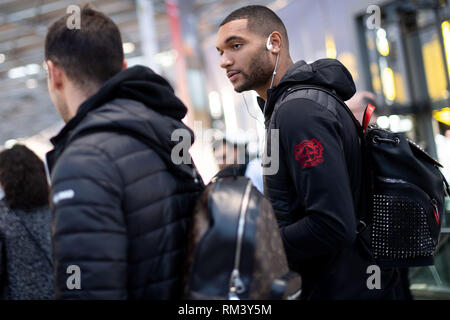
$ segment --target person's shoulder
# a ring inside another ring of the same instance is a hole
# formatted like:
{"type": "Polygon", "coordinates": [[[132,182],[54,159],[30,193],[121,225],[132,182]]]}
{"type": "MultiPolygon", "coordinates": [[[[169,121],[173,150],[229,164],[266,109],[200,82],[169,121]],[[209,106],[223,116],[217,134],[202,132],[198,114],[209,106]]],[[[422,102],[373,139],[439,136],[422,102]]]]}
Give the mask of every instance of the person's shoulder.
{"type": "Polygon", "coordinates": [[[0,202],[0,220],[1,218],[1,217],[5,217],[8,213],[10,210],[8,205],[5,200],[6,199],[1,199],[0,202]]]}
{"type": "Polygon", "coordinates": [[[92,138],[93,137],[85,136],[71,143],[67,146],[59,157],[52,171],[52,179],[54,184],[58,180],[71,179],[75,177],[100,175],[101,172],[110,171],[109,168],[113,167],[113,159],[111,159],[104,147],[101,143],[94,144],[92,138]]]}
{"type": "Polygon", "coordinates": [[[9,206],[5,198],[1,199],[0,200],[0,212],[2,213],[6,213],[11,210],[9,207],[9,206]]]}
{"type": "Polygon", "coordinates": [[[108,133],[99,131],[98,132],[94,132],[78,137],[66,146],[58,161],[63,160],[67,162],[78,162],[78,157],[85,157],[87,158],[99,156],[102,158],[106,153],[104,141],[106,140],[105,133],[109,136],[113,135],[112,133],[108,133]]]}
{"type": "Polygon", "coordinates": [[[50,209],[49,205],[45,205],[43,206],[32,208],[34,209],[30,212],[36,215],[42,216],[46,216],[50,214],[50,209]]]}
{"type": "Polygon", "coordinates": [[[4,230],[6,230],[10,229],[13,225],[12,221],[14,221],[15,217],[15,215],[12,209],[10,209],[5,199],[1,199],[3,200],[0,200],[0,239],[1,237],[3,232],[8,232],[4,230]]]}
{"type": "Polygon", "coordinates": [[[277,111],[275,120],[278,125],[283,123],[295,126],[308,126],[318,121],[331,123],[336,121],[336,115],[331,112],[327,106],[313,99],[302,97],[291,99],[284,102],[280,105],[277,111]]]}
{"type": "Polygon", "coordinates": [[[310,87],[305,88],[293,86],[285,90],[282,98],[280,101],[280,107],[284,105],[299,104],[303,105],[305,107],[302,109],[308,109],[310,107],[317,111],[318,110],[324,111],[325,110],[332,111],[339,102],[333,94],[328,92],[329,90],[325,88],[315,87],[310,87]]]}

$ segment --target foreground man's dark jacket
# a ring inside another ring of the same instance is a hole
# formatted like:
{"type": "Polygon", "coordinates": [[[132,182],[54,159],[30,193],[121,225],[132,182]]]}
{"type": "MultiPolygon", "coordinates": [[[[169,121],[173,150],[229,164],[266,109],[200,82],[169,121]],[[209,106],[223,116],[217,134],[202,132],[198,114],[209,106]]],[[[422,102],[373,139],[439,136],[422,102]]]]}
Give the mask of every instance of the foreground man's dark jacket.
{"type": "Polygon", "coordinates": [[[193,133],[180,121],[185,115],[187,110],[164,79],[145,67],[138,66],[123,71],[105,83],[96,94],[84,102],[80,107],[77,114],[52,141],[56,148],[46,156],[52,180],[53,239],[56,291],[56,299],[167,299],[180,298],[182,293],[182,278],[188,222],[202,182],[195,182],[196,172],[177,172],[166,162],[170,160],[172,148],[179,142],[171,140],[172,132],[177,129],[187,130],[193,142],[193,133]],[[67,268],[72,265],[79,266],[81,274],[80,289],[69,290],[68,283],[75,286],[74,271],[67,273],[67,268]],[[129,130],[150,140],[155,148],[150,148],[134,136],[128,135],[129,130]]]}
{"type": "MultiPolygon", "coordinates": [[[[358,208],[360,204],[361,176],[361,154],[358,134],[350,116],[335,98],[324,92],[309,89],[287,95],[289,91],[299,85],[308,85],[319,86],[333,91],[345,101],[355,94],[355,86],[349,71],[337,60],[323,59],[309,65],[301,61],[292,66],[283,77],[279,85],[269,91],[265,115],[267,129],[279,129],[279,170],[275,175],[264,175],[264,184],[265,194],[273,204],[280,227],[289,262],[292,268],[302,275],[303,283],[302,298],[307,299],[366,299],[391,298],[392,288],[396,280],[396,270],[383,270],[381,274],[381,289],[368,290],[367,281],[372,274],[367,272],[367,266],[376,264],[360,247],[356,234],[358,208]]],[[[273,142],[268,137],[268,150],[273,142]]],[[[260,98],[259,102],[262,108],[264,103],[260,98]]]]}

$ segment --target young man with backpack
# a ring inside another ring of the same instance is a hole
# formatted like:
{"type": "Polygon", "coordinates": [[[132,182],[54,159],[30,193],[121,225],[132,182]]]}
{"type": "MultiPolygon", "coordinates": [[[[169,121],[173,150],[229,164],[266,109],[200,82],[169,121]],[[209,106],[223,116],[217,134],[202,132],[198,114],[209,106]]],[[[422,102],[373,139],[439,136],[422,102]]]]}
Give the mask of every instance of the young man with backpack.
{"type": "MultiPolygon", "coordinates": [[[[382,268],[380,273],[375,272],[379,285],[372,286],[373,272],[371,266],[376,264],[357,237],[358,219],[362,186],[362,158],[358,133],[351,117],[332,95],[336,95],[345,101],[352,97],[355,92],[355,85],[348,70],[337,60],[323,59],[310,64],[300,61],[294,64],[289,53],[289,43],[286,28],[278,16],[268,8],[261,6],[247,6],[234,11],[223,20],[218,31],[217,49],[221,57],[220,65],[225,71],[236,92],[254,90],[259,94],[258,102],[264,114],[267,133],[266,149],[271,151],[271,144],[279,143],[279,168],[275,174],[264,174],[264,192],[274,207],[290,267],[301,274],[303,282],[302,299],[395,299],[394,288],[398,280],[397,268],[382,268]],[[270,141],[271,130],[279,130],[279,141],[270,141]]],[[[264,166],[270,165],[263,160],[264,166]]]]}
{"type": "Polygon", "coordinates": [[[45,43],[45,59],[48,70],[48,85],[51,98],[67,125],[53,138],[54,150],[47,154],[47,163],[51,177],[52,231],[54,255],[56,299],[173,299],[182,297],[182,280],[187,238],[187,228],[195,202],[203,186],[193,166],[172,164],[171,155],[172,149],[178,142],[171,139],[173,130],[182,129],[193,134],[181,121],[188,110],[177,97],[168,82],[148,68],[140,66],[126,69],[120,32],[112,20],[98,11],[86,7],[81,10],[81,29],[70,29],[66,27],[67,16],[61,18],[50,26],[45,43]]]}

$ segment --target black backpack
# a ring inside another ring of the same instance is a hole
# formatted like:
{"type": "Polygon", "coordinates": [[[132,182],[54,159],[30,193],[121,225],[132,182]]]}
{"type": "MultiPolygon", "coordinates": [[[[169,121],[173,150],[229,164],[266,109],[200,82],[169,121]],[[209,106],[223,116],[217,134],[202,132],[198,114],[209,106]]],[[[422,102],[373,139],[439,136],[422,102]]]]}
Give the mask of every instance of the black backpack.
{"type": "Polygon", "coordinates": [[[445,192],[450,196],[449,186],[439,169],[441,165],[429,155],[419,146],[402,133],[396,133],[380,128],[375,125],[368,125],[372,114],[375,108],[370,105],[365,109],[363,126],[360,124],[346,104],[333,92],[322,87],[299,85],[292,88],[287,94],[300,90],[311,89],[322,91],[334,97],[352,118],[360,138],[362,154],[362,199],[358,214],[359,223],[357,232],[359,240],[366,252],[380,267],[401,267],[424,266],[434,264],[434,253],[439,242],[441,223],[441,216],[444,212],[444,204],[445,192]]]}
{"type": "Polygon", "coordinates": [[[445,209],[445,190],[449,194],[448,185],[443,175],[439,170],[440,164],[429,155],[419,146],[403,134],[385,130],[373,125],[366,127],[370,118],[369,111],[370,105],[365,113],[363,152],[365,163],[365,189],[367,207],[366,216],[361,218],[362,223],[361,236],[365,243],[369,244],[374,258],[380,266],[408,267],[434,265],[434,253],[439,242],[441,226],[441,217],[445,209]]]}
{"type": "Polygon", "coordinates": [[[185,299],[228,299],[232,300],[249,299],[255,300],[266,299],[295,299],[299,297],[301,289],[301,279],[299,275],[289,270],[288,264],[278,226],[271,204],[252,184],[248,178],[231,174],[225,170],[215,177],[202,194],[194,211],[188,246],[188,255],[185,279],[185,299]]]}

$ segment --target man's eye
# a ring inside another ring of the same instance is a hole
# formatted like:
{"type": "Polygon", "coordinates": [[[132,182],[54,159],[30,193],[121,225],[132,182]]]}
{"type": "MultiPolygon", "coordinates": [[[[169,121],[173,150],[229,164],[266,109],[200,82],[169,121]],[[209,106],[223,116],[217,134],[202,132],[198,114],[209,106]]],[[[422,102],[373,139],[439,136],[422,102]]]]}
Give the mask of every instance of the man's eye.
{"type": "Polygon", "coordinates": [[[241,44],[234,44],[233,47],[234,49],[238,49],[243,45],[241,44]]]}

